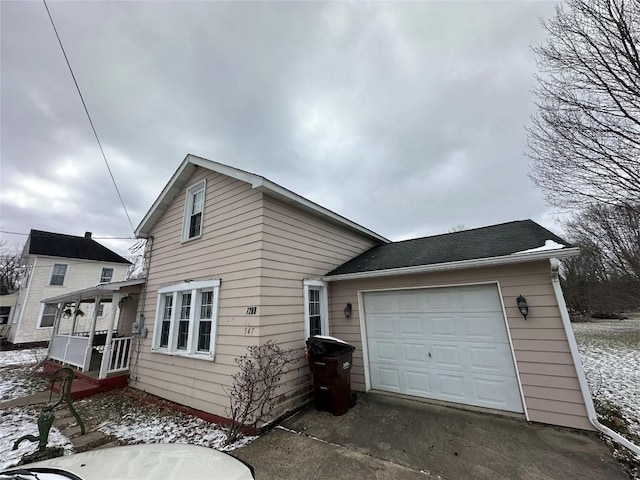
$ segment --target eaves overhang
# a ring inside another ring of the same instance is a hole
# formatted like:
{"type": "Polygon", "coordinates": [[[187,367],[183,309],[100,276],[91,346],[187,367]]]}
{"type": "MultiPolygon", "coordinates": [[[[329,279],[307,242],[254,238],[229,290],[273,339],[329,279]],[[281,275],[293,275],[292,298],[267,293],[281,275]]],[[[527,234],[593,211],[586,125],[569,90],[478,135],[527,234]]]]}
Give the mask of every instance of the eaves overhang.
{"type": "Polygon", "coordinates": [[[51,304],[78,301],[77,300],[83,301],[96,298],[98,296],[102,296],[104,301],[112,297],[114,293],[116,293],[128,287],[141,286],[145,285],[146,279],[144,278],[135,279],[98,284],[90,287],[41,300],[41,303],[47,303],[51,304]]]}
{"type": "Polygon", "coordinates": [[[322,277],[322,280],[329,282],[335,281],[372,278],[423,273],[427,273],[485,267],[530,262],[555,258],[559,259],[572,257],[579,254],[579,248],[575,247],[527,253],[517,253],[501,256],[457,261],[434,264],[413,266],[351,273],[327,276],[322,277]]]}
{"type": "Polygon", "coordinates": [[[195,170],[199,166],[247,183],[255,190],[277,199],[285,203],[293,205],[302,210],[324,219],[332,223],[346,228],[381,243],[391,243],[388,239],[291,191],[261,176],[196,156],[188,154],[162,191],[135,231],[137,238],[148,238],[152,228],[173,201],[178,193],[182,190],[195,170]]]}

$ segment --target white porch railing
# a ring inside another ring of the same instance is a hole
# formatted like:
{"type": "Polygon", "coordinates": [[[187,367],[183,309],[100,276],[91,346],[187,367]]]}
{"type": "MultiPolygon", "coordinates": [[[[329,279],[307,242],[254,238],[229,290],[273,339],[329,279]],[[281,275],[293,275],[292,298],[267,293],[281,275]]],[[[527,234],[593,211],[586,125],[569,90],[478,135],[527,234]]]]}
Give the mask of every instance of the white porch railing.
{"type": "Polygon", "coordinates": [[[52,340],[49,353],[49,357],[65,364],[69,364],[80,368],[84,368],[85,362],[85,356],[87,352],[90,338],[78,336],[55,334],[52,340]]]}
{"type": "Polygon", "coordinates": [[[120,338],[113,338],[111,346],[111,357],[108,366],[107,373],[114,373],[128,370],[130,361],[132,347],[133,337],[122,337],[120,338]]]}

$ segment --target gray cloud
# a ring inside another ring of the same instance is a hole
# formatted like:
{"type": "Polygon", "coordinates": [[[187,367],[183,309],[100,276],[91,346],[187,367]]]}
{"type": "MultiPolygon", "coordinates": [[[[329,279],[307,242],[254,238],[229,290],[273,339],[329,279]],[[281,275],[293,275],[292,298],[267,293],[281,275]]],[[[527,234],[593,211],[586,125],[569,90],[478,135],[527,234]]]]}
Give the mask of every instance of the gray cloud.
{"type": "MultiPolygon", "coordinates": [[[[545,38],[537,17],[553,14],[553,2],[332,3],[248,2],[50,2],[50,8],[135,226],[187,152],[256,172],[392,239],[440,233],[459,223],[471,227],[530,217],[552,228],[550,212],[527,178],[524,125],[533,109],[532,88],[535,62],[529,47],[545,38]]],[[[130,236],[131,232],[110,180],[44,9],[40,2],[2,2],[1,160],[2,230],[27,232],[31,227],[76,234],[89,230],[100,236],[130,236]]]]}

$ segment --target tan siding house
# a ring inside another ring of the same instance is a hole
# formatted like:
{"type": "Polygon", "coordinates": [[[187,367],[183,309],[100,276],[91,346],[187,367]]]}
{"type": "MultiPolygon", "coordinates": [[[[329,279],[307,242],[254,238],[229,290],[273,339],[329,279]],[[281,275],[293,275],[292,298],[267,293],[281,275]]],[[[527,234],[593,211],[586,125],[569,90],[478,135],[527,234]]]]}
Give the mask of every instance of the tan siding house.
{"type": "Polygon", "coordinates": [[[554,259],[574,255],[577,250],[530,220],[395,243],[257,175],[188,154],[135,232],[147,240],[147,282],[145,299],[140,308],[148,330],[131,365],[131,386],[210,414],[225,417],[229,403],[228,393],[238,358],[247,352],[247,347],[271,341],[299,351],[298,361],[282,381],[278,406],[270,413],[275,417],[306,402],[312,396],[309,370],[303,355],[304,340],[312,335],[332,335],[356,346],[351,377],[353,390],[377,391],[507,413],[532,421],[591,430],[578,364],[553,278],[554,259]],[[559,250],[541,248],[551,239],[559,250]],[[522,314],[520,300],[527,303],[527,318],[522,314]]]}
{"type": "Polygon", "coordinates": [[[401,275],[364,279],[330,282],[331,334],[356,346],[352,376],[352,384],[355,390],[366,391],[361,326],[360,302],[363,292],[395,289],[482,284],[488,282],[495,282],[505,307],[507,323],[515,358],[528,418],[533,421],[589,430],[593,428],[589,422],[576,371],[552,287],[549,261],[539,261],[522,264],[421,274],[401,275]],[[532,314],[525,321],[515,305],[517,296],[524,292],[532,314]],[[342,311],[346,302],[351,302],[353,306],[352,318],[346,320],[342,311]]]}

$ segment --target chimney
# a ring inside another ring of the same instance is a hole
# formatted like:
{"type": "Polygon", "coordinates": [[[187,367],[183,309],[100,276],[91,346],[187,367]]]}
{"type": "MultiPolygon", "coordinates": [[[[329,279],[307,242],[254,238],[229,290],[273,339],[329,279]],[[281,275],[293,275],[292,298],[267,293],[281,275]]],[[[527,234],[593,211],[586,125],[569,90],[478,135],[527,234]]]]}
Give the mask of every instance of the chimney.
{"type": "Polygon", "coordinates": [[[89,239],[91,239],[92,235],[92,232],[85,232],[84,237],[84,238],[89,239]]]}

